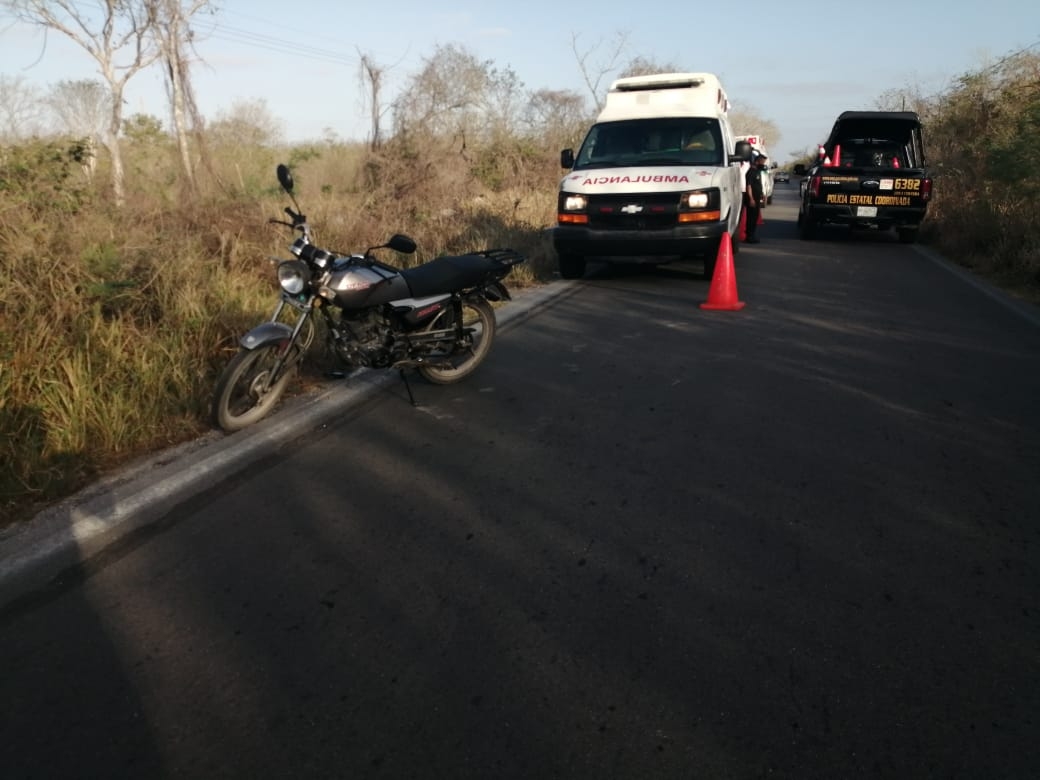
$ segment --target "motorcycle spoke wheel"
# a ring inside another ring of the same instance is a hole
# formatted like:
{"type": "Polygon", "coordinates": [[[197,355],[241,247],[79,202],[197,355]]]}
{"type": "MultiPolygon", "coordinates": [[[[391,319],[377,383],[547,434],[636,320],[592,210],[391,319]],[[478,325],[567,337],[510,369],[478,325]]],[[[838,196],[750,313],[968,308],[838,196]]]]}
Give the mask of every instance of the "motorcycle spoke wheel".
{"type": "Polygon", "coordinates": [[[278,344],[268,344],[252,350],[241,350],[231,361],[223,372],[218,383],[213,405],[213,421],[226,432],[234,432],[253,424],[266,416],[279,400],[292,377],[295,361],[283,366],[283,373],[273,381],[265,393],[263,386],[267,383],[276,363],[280,347],[278,344]]]}
{"type": "MultiPolygon", "coordinates": [[[[424,365],[417,370],[428,381],[435,384],[450,384],[460,381],[471,374],[485,358],[489,351],[493,342],[497,326],[494,311],[491,305],[485,301],[466,301],[462,303],[463,327],[470,331],[471,344],[451,353],[435,354],[429,358],[436,365],[424,365]]],[[[435,321],[427,330],[440,327],[435,321]]]]}

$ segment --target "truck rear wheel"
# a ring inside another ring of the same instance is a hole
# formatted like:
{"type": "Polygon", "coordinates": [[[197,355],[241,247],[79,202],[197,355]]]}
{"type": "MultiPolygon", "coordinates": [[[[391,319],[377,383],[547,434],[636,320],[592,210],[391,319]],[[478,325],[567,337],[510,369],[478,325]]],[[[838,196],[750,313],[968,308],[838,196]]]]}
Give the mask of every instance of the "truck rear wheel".
{"type": "Polygon", "coordinates": [[[897,228],[898,239],[900,243],[911,244],[916,242],[918,235],[918,229],[915,227],[911,228],[897,228]]]}
{"type": "Polygon", "coordinates": [[[816,228],[815,222],[812,218],[805,214],[800,214],[798,218],[798,235],[801,240],[811,240],[815,238],[816,228]]]}

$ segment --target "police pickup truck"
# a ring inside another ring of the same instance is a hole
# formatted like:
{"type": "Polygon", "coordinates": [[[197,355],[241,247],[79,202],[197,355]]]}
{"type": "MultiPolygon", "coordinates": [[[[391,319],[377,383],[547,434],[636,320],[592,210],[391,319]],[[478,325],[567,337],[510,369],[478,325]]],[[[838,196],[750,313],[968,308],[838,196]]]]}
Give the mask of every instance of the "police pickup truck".
{"type": "Polygon", "coordinates": [[[813,166],[795,165],[795,174],[807,177],[802,193],[797,222],[799,236],[804,240],[814,239],[817,226],[826,223],[895,230],[901,243],[913,243],[917,238],[919,226],[925,215],[932,193],[932,179],[927,175],[919,115],[913,112],[847,111],[839,115],[826,142],[819,150],[817,160],[813,166]]]}

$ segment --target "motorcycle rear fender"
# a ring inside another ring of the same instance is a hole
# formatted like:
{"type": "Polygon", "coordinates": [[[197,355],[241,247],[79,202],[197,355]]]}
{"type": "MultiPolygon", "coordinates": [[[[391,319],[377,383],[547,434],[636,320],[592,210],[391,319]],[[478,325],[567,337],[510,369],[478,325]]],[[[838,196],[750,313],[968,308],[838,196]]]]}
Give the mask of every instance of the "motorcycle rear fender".
{"type": "Polygon", "coordinates": [[[284,341],[290,338],[292,334],[292,329],[284,323],[272,322],[266,322],[245,333],[240,340],[240,345],[247,350],[252,350],[267,344],[284,341]]]}

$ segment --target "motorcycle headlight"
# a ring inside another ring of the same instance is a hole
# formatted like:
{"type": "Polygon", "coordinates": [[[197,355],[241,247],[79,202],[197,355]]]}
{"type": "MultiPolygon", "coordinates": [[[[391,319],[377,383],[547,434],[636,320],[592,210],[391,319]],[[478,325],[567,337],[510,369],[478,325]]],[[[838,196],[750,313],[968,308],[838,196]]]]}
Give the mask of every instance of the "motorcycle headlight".
{"type": "Polygon", "coordinates": [[[306,263],[302,261],[287,261],[279,264],[277,273],[280,286],[286,292],[292,295],[296,295],[304,291],[311,279],[311,273],[306,263]]]}

